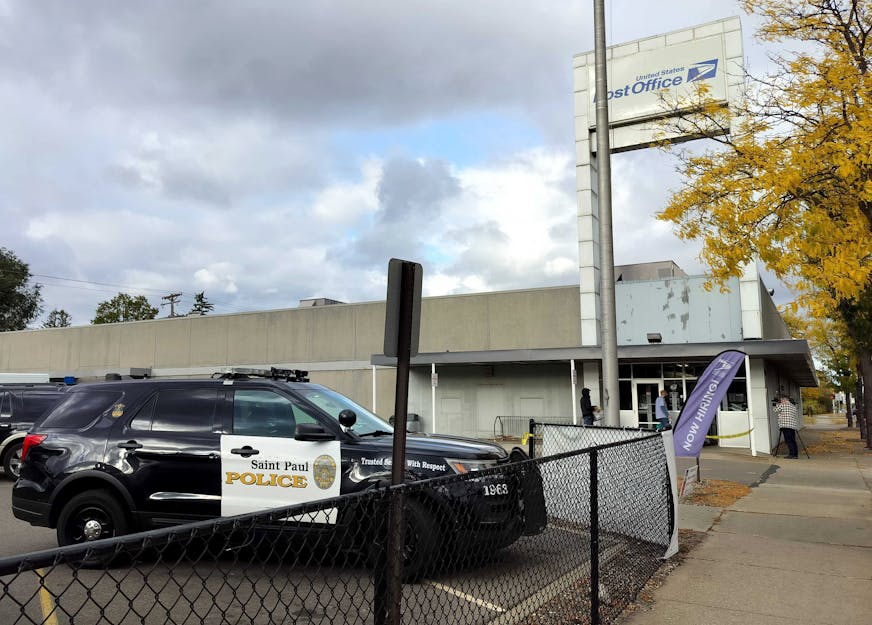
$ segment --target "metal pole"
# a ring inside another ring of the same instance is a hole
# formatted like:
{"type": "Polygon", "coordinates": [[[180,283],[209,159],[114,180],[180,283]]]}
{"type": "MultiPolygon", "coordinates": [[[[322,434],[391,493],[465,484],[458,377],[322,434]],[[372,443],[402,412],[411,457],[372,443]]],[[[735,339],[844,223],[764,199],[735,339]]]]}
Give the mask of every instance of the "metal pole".
{"type": "Polygon", "coordinates": [[[608,111],[604,0],[594,0],[596,115],[596,144],[597,184],[600,244],[600,296],[602,320],[602,370],[604,393],[603,402],[605,425],[620,426],[615,293],[611,189],[609,126],[608,111]]]}
{"type": "MultiPolygon", "coordinates": [[[[402,285],[401,292],[398,339],[395,406],[395,424],[393,436],[391,483],[395,486],[405,484],[405,460],[409,380],[412,332],[412,314],[414,295],[414,271],[412,263],[404,262],[402,268],[402,285]]],[[[391,625],[401,625],[401,615],[404,529],[404,502],[405,494],[402,489],[391,490],[391,502],[389,518],[389,534],[387,538],[387,622],[391,625]]]]}
{"type": "Polygon", "coordinates": [[[529,436],[528,441],[528,454],[530,458],[535,458],[535,434],[536,424],[535,419],[529,419],[529,428],[528,432],[529,436]]]}
{"type": "Polygon", "coordinates": [[[754,423],[754,417],[752,409],[751,381],[750,362],[749,355],[745,355],[744,360],[745,368],[746,390],[747,406],[750,442],[750,447],[753,458],[757,456],[757,451],[755,442],[754,423]]]}
{"type": "Polygon", "coordinates": [[[431,363],[431,402],[432,424],[432,430],[434,434],[437,432],[437,428],[436,423],[437,423],[436,406],[436,389],[437,385],[436,380],[436,368],[435,363],[431,363]]]}
{"type": "Polygon", "coordinates": [[[590,560],[591,572],[590,576],[591,618],[592,625],[599,625],[600,621],[599,606],[599,531],[598,504],[598,457],[597,450],[593,449],[590,454],[590,560]]]}
{"type": "Polygon", "coordinates": [[[377,393],[376,370],[376,366],[372,364],[372,412],[377,415],[377,393]]]}
{"type": "Polygon", "coordinates": [[[570,360],[571,381],[572,411],[572,421],[573,425],[577,425],[577,410],[578,408],[576,400],[577,374],[574,359],[570,360]]]}

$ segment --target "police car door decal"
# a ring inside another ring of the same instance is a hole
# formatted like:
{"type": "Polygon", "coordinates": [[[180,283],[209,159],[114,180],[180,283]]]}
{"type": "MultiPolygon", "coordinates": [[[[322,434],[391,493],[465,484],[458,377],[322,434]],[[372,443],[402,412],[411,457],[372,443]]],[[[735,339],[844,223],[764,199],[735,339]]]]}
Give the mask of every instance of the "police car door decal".
{"type": "MultiPolygon", "coordinates": [[[[338,496],[340,492],[341,451],[339,441],[304,442],[286,438],[239,435],[221,435],[222,488],[221,515],[227,516],[308,502],[338,496]]],[[[328,523],[335,523],[335,508],[318,512],[314,519],[310,515],[294,520],[328,523]]]]}

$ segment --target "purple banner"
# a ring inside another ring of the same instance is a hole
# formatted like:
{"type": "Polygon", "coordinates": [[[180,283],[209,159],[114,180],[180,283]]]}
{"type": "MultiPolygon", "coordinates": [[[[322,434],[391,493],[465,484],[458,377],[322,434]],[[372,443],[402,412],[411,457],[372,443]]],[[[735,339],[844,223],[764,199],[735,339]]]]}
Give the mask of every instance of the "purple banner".
{"type": "Polygon", "coordinates": [[[673,433],[676,456],[698,456],[712,422],[722,399],[745,357],[744,352],[729,350],[721,353],[712,361],[699,378],[694,389],[690,394],[677,419],[673,433]]]}

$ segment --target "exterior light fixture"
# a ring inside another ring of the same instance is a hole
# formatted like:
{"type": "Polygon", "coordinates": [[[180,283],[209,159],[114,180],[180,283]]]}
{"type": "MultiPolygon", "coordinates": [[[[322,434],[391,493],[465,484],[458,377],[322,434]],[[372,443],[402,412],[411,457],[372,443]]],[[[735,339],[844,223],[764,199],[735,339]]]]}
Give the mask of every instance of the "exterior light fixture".
{"type": "Polygon", "coordinates": [[[653,332],[646,335],[648,343],[662,343],[662,337],[659,332],[653,332]]]}

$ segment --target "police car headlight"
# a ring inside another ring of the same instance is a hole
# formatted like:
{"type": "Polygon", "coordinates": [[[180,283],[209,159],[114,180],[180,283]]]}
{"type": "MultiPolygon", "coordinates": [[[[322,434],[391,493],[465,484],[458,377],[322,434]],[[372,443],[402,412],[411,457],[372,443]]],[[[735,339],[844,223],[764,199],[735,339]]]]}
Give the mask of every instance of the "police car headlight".
{"type": "Polygon", "coordinates": [[[478,460],[454,459],[446,458],[445,461],[456,473],[463,474],[486,469],[498,466],[498,462],[495,460],[478,460]]]}

